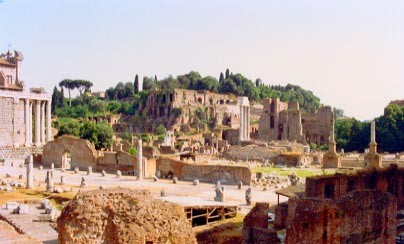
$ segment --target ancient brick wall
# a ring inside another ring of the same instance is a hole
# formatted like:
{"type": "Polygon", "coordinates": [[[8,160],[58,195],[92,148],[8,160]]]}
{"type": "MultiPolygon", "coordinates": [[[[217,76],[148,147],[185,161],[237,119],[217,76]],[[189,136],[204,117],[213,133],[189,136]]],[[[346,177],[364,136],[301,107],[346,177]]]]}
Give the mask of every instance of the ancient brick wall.
{"type": "Polygon", "coordinates": [[[376,189],[385,192],[389,192],[397,198],[398,209],[404,209],[404,169],[400,169],[393,163],[389,168],[378,170],[367,170],[361,171],[355,174],[338,174],[334,175],[310,177],[306,178],[305,197],[312,197],[329,198],[335,200],[339,199],[343,195],[353,190],[366,189],[376,189]]]}
{"type": "Polygon", "coordinates": [[[95,166],[97,158],[97,153],[94,146],[90,142],[86,140],[82,140],[71,136],[61,136],[55,140],[47,143],[44,147],[43,152],[42,161],[45,166],[50,166],[53,162],[55,167],[62,167],[62,158],[65,152],[69,153],[71,157],[71,168],[79,167],[82,170],[86,170],[88,166],[95,166]]]}
{"type": "Polygon", "coordinates": [[[351,192],[341,197],[337,202],[342,219],[339,229],[340,239],[340,243],[354,243],[358,244],[373,243],[387,243],[385,244],[395,243],[396,229],[396,223],[397,203],[396,199],[392,194],[376,190],[361,190],[351,192]]]}
{"type": "Polygon", "coordinates": [[[144,244],[149,242],[154,243],[163,243],[196,244],[196,239],[192,231],[192,226],[186,218],[185,214],[182,208],[178,205],[157,200],[153,198],[150,192],[143,190],[131,190],[123,188],[119,189],[115,189],[80,192],[76,196],[63,210],[57,221],[58,239],[59,243],[125,243],[144,244]]]}
{"type": "Polygon", "coordinates": [[[249,185],[251,180],[251,172],[249,168],[242,166],[230,166],[218,165],[196,164],[191,164],[168,158],[161,158],[156,160],[156,170],[160,171],[162,176],[167,176],[170,172],[174,176],[184,180],[191,180],[198,179],[202,181],[214,183],[220,180],[224,183],[228,183],[235,184],[241,181],[246,185],[249,185]]]}
{"type": "Polygon", "coordinates": [[[290,198],[288,202],[288,216],[286,220],[286,235],[285,244],[321,243],[334,244],[340,243],[339,240],[338,229],[341,219],[338,213],[338,207],[332,200],[328,199],[313,198],[297,199],[290,198]]]}
{"type": "Polygon", "coordinates": [[[285,244],[314,243],[347,243],[364,244],[383,243],[388,244],[395,243],[396,229],[396,214],[397,204],[396,199],[392,194],[376,190],[357,190],[344,195],[335,202],[331,199],[317,198],[289,199],[288,215],[286,223],[286,237],[285,244]]]}
{"type": "Polygon", "coordinates": [[[243,241],[242,243],[271,243],[275,244],[280,243],[280,240],[278,239],[276,231],[272,229],[268,229],[268,217],[269,203],[263,203],[257,202],[256,204],[246,216],[243,221],[242,237],[243,241]]]}
{"type": "Polygon", "coordinates": [[[110,171],[114,171],[118,170],[125,171],[132,171],[138,168],[137,165],[137,157],[136,157],[125,152],[119,151],[117,152],[104,152],[104,156],[102,157],[98,157],[96,163],[95,170],[99,171],[103,170],[110,171]]]}
{"type": "Polygon", "coordinates": [[[25,141],[25,131],[24,108],[24,101],[22,100],[5,97],[0,97],[0,136],[0,147],[12,147],[16,143],[19,145],[24,145],[25,141]]]}

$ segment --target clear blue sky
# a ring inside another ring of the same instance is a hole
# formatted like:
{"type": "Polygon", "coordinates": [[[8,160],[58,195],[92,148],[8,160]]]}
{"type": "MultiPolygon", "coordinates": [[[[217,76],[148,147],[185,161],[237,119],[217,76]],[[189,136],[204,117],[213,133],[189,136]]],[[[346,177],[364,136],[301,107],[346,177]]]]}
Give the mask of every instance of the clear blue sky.
{"type": "Polygon", "coordinates": [[[93,91],[104,90],[120,82],[133,81],[135,75],[165,77],[171,74],[175,76],[192,70],[199,71],[203,76],[210,75],[217,77],[228,68],[235,73],[241,73],[253,80],[260,77],[265,83],[285,85],[291,83],[313,91],[321,99],[322,103],[343,109],[346,115],[362,119],[371,119],[382,114],[384,106],[391,100],[404,98],[404,1],[342,0],[336,1],[320,0],[316,1],[298,0],[293,1],[235,0],[146,0],[142,1],[66,0],[1,0],[0,5],[0,52],[8,51],[8,47],[22,51],[25,57],[22,67],[22,78],[29,87],[43,87],[50,92],[63,78],[78,78],[91,80],[94,84],[93,91]]]}

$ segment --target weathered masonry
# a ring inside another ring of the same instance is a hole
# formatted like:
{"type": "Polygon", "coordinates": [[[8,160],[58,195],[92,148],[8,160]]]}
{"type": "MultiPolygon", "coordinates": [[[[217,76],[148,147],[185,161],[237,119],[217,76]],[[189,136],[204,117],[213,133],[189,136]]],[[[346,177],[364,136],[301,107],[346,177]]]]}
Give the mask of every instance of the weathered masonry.
{"type": "Polygon", "coordinates": [[[47,142],[51,140],[51,95],[44,92],[43,88],[32,88],[27,92],[23,81],[19,79],[20,63],[23,59],[22,54],[16,50],[13,56],[10,51],[5,54],[0,55],[0,144],[0,148],[21,147],[29,147],[34,146],[39,147],[43,146],[47,142]]]}

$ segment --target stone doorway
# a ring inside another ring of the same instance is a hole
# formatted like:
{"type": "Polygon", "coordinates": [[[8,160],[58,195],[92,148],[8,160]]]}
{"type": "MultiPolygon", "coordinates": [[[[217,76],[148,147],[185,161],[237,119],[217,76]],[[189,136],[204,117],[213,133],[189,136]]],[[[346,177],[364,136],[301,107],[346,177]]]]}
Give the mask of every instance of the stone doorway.
{"type": "Polygon", "coordinates": [[[70,170],[71,168],[71,156],[70,152],[66,150],[63,154],[62,157],[62,169],[70,170]]]}

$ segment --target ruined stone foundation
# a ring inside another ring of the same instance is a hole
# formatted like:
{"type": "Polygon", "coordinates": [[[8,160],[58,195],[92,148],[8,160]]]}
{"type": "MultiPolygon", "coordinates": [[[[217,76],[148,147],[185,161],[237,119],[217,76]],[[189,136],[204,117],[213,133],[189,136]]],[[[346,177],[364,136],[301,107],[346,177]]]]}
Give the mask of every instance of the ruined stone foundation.
{"type": "Polygon", "coordinates": [[[63,210],[57,222],[57,228],[59,235],[58,239],[59,243],[131,243],[135,244],[154,243],[160,243],[197,244],[196,239],[192,231],[192,228],[180,206],[172,203],[167,203],[153,198],[149,191],[141,190],[132,190],[120,188],[118,189],[100,190],[78,193],[74,199],[63,210]]]}
{"type": "Polygon", "coordinates": [[[331,199],[315,198],[289,199],[288,216],[286,222],[287,227],[285,244],[323,243],[342,244],[388,244],[395,243],[396,229],[396,223],[397,201],[394,195],[377,190],[356,190],[348,193],[340,198],[335,202],[331,199]]]}

